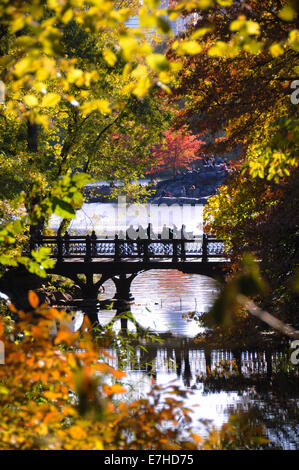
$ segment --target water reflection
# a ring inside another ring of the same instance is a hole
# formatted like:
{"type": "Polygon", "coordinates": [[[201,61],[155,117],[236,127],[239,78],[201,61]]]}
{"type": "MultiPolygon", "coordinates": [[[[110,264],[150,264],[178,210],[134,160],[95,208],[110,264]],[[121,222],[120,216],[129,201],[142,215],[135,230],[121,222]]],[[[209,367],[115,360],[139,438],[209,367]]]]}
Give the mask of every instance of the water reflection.
{"type": "Polygon", "coordinates": [[[205,437],[211,427],[220,428],[229,418],[231,414],[247,414],[250,418],[250,424],[262,424],[270,441],[266,446],[287,449],[299,449],[298,406],[299,402],[298,377],[282,373],[281,362],[287,358],[282,351],[260,350],[216,350],[192,337],[178,335],[172,332],[149,333],[133,317],[129,320],[127,314],[121,319],[121,307],[112,320],[114,327],[121,333],[122,341],[117,340],[109,350],[110,354],[108,361],[113,368],[122,368],[127,372],[123,382],[129,392],[122,398],[128,401],[148,396],[153,380],[159,385],[172,383],[191,392],[185,403],[192,411],[192,425],[195,432],[205,437]],[[131,337],[130,332],[137,329],[139,335],[131,337]],[[126,339],[131,346],[126,349],[126,339]]]}
{"type": "MultiPolygon", "coordinates": [[[[234,350],[226,351],[213,349],[206,344],[198,342],[195,338],[202,330],[194,320],[189,322],[181,316],[190,311],[203,312],[208,310],[217,294],[218,284],[212,279],[204,276],[184,274],[175,270],[169,271],[157,270],[142,273],[135,278],[132,284],[132,293],[135,300],[130,304],[118,305],[118,308],[105,309],[101,308],[97,313],[100,325],[106,325],[110,323],[115,332],[121,333],[123,341],[120,345],[116,342],[110,350],[111,357],[110,364],[116,368],[123,367],[127,374],[123,382],[129,391],[123,399],[132,400],[147,396],[152,384],[153,378],[159,386],[173,381],[182,388],[191,392],[186,404],[192,411],[192,424],[195,431],[202,436],[207,436],[209,426],[221,427],[232,413],[249,413],[253,422],[262,423],[273,446],[285,449],[299,449],[298,406],[299,401],[298,378],[293,379],[280,372],[281,351],[262,350],[258,351],[234,350]],[[130,310],[133,319],[121,318],[122,312],[130,310]],[[220,363],[225,368],[224,373],[217,373],[220,363]],[[124,347],[126,339],[134,349],[124,347]],[[138,335],[132,338],[129,333],[138,331],[138,335]]],[[[101,299],[112,299],[115,293],[113,281],[106,281],[101,299]]],[[[74,322],[74,329],[79,328],[84,316],[78,314],[74,322]]],[[[85,312],[96,310],[93,303],[84,307],[85,312]]]]}
{"type": "MultiPolygon", "coordinates": [[[[146,396],[150,390],[153,378],[159,386],[173,381],[177,385],[192,392],[185,404],[192,409],[192,423],[195,431],[205,437],[208,432],[207,423],[218,428],[227,421],[231,413],[249,413],[254,422],[263,423],[268,437],[274,446],[285,449],[299,449],[298,408],[299,398],[298,377],[294,379],[280,372],[281,351],[262,350],[258,351],[235,350],[231,351],[216,350],[196,340],[196,335],[202,330],[194,320],[189,322],[181,316],[189,311],[203,312],[209,308],[217,292],[217,283],[212,279],[197,275],[188,275],[175,271],[156,271],[142,272],[132,283],[133,304],[111,309],[102,309],[98,311],[98,318],[101,325],[106,325],[110,322],[113,330],[121,334],[124,342],[120,346],[116,343],[110,351],[111,356],[110,363],[115,368],[123,367],[127,374],[124,383],[129,391],[124,399],[131,400],[146,396]],[[132,319],[120,317],[124,310],[131,310],[132,319]],[[129,338],[134,350],[124,348],[125,340],[129,338]],[[138,331],[138,336],[132,339],[129,333],[138,331]],[[145,332],[150,329],[150,335],[145,332]],[[220,372],[224,366],[224,373],[220,372]]],[[[113,298],[115,291],[114,284],[108,280],[104,286],[106,291],[101,295],[102,300],[113,298]]],[[[78,316],[76,328],[80,326],[83,316],[79,320],[78,316]]],[[[84,308],[95,309],[94,304],[84,308]]]]}
{"type": "MultiPolygon", "coordinates": [[[[175,270],[153,270],[139,274],[134,280],[131,290],[134,300],[130,307],[135,320],[145,328],[149,328],[158,332],[165,332],[170,331],[178,335],[192,337],[202,331],[197,322],[184,320],[183,315],[191,311],[200,312],[206,312],[212,304],[217,294],[218,288],[216,281],[211,278],[194,274],[184,274],[175,270]]],[[[117,310],[101,310],[98,316],[100,324],[107,324],[114,316],[117,310]]],[[[115,292],[115,288],[112,281],[107,281],[104,285],[105,291],[101,298],[106,299],[113,298],[115,292]]],[[[116,322],[115,329],[120,328],[120,324],[116,322]]]]}
{"type": "Polygon", "coordinates": [[[127,374],[124,383],[129,391],[127,400],[145,397],[149,392],[153,378],[159,386],[171,382],[192,393],[185,403],[192,411],[192,424],[194,431],[205,437],[211,427],[220,428],[223,423],[227,422],[231,414],[248,414],[251,425],[261,423],[270,442],[266,446],[284,449],[299,449],[298,403],[298,378],[290,376],[280,371],[279,365],[283,352],[259,351],[228,351],[212,350],[202,345],[198,345],[191,340],[174,337],[167,338],[162,335],[164,339],[163,344],[149,342],[143,345],[147,351],[137,348],[134,358],[129,352],[126,357],[118,355],[116,349],[109,351],[114,357],[109,363],[115,367],[124,366],[127,374]],[[238,361],[239,367],[235,368],[238,361]]]}

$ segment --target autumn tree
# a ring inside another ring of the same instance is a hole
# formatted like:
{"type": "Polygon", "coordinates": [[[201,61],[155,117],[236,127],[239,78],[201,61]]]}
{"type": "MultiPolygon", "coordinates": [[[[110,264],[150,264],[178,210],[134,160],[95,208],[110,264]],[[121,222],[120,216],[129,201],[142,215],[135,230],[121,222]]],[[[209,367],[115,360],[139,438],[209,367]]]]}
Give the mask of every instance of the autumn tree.
{"type": "MultiPolygon", "coordinates": [[[[33,113],[37,106],[43,113],[35,122],[31,122],[29,117],[20,122],[16,121],[15,116],[2,110],[6,118],[1,121],[1,129],[3,138],[1,146],[2,170],[2,197],[10,199],[23,189],[27,199],[35,183],[45,190],[55,181],[70,170],[84,171],[99,179],[122,179],[125,183],[133,177],[142,173],[148,164],[146,157],[149,152],[149,144],[160,138],[164,126],[166,113],[158,109],[158,101],[153,94],[149,95],[141,102],[132,95],[123,95],[119,92],[126,83],[121,74],[122,59],[112,69],[111,58],[107,59],[105,48],[109,42],[113,44],[113,37],[109,35],[99,38],[85,31],[73,21],[62,27],[60,44],[64,54],[70,58],[71,65],[68,71],[68,96],[60,96],[58,83],[47,80],[36,84],[35,92],[23,97],[28,114],[33,113]],[[135,156],[133,165],[128,155],[117,155],[115,147],[111,142],[111,136],[116,130],[131,139],[131,155],[135,156]],[[88,90],[79,91],[83,78],[83,69],[88,77],[88,90]],[[114,102],[111,109],[108,102],[114,102]],[[95,72],[87,72],[96,67],[95,72]],[[6,180],[8,173],[10,178],[6,180]]],[[[12,94],[11,86],[7,84],[7,107],[12,94]]]]}
{"type": "MultiPolygon", "coordinates": [[[[245,151],[252,142],[263,139],[269,123],[285,116],[295,115],[297,111],[290,101],[291,83],[297,78],[298,56],[298,17],[296,11],[285,1],[249,1],[243,2],[226,2],[221,8],[216,5],[197,15],[197,21],[191,25],[187,33],[189,39],[200,39],[200,45],[197,54],[184,58],[184,66],[180,73],[180,77],[173,89],[172,100],[182,99],[184,103],[177,120],[177,127],[187,121],[194,132],[202,134],[208,133],[216,138],[223,134],[224,139],[214,139],[208,143],[204,150],[214,153],[225,153],[236,149],[245,151]]],[[[178,41],[173,41],[168,53],[176,61],[178,56],[178,41]]]]}
{"type": "MultiPolygon", "coordinates": [[[[199,15],[197,23],[191,27],[187,34],[189,39],[202,38],[199,54],[184,59],[185,66],[180,73],[180,79],[174,89],[174,100],[187,98],[177,120],[178,127],[187,119],[191,130],[216,137],[205,146],[204,151],[218,153],[238,150],[235,171],[205,208],[206,226],[226,241],[231,257],[235,260],[234,270],[238,269],[243,255],[247,252],[253,253],[260,262],[260,267],[270,289],[263,292],[258,291],[262,305],[281,319],[297,324],[295,281],[298,253],[296,247],[296,236],[298,220],[296,206],[298,202],[296,183],[298,176],[298,106],[294,105],[290,96],[294,89],[292,84],[298,73],[298,6],[293,2],[230,2],[222,8],[215,6],[199,15]]],[[[178,45],[174,41],[168,55],[176,61],[178,45]]]]}
{"type": "MultiPolygon", "coordinates": [[[[4,223],[11,221],[10,236],[14,230],[23,231],[30,225],[31,234],[44,227],[52,212],[68,219],[75,216],[75,211],[83,202],[83,188],[88,179],[84,173],[98,179],[114,180],[120,179],[126,184],[142,175],[149,164],[149,145],[160,139],[169,118],[168,110],[160,108],[155,93],[147,88],[134,93],[133,82],[130,71],[124,67],[131,60],[127,47],[126,54],[117,50],[119,37],[110,27],[114,22],[118,29],[123,29],[122,42],[131,35],[122,23],[131,14],[126,5],[117,4],[119,20],[111,19],[115,11],[111,3],[106,13],[99,11],[93,23],[104,21],[100,32],[86,25],[89,21],[87,11],[79,5],[77,9],[67,8],[67,2],[63,11],[53,2],[46,8],[35,9],[25,2],[20,8],[16,6],[14,15],[2,5],[3,21],[1,25],[1,71],[5,84],[5,103],[1,107],[0,179],[1,183],[0,195],[5,202],[1,208],[7,210],[2,219],[4,223]],[[126,154],[116,147],[111,136],[117,132],[130,141],[126,154]],[[23,206],[28,214],[19,225],[15,220],[13,206],[23,206]],[[77,189],[66,190],[71,175],[77,174],[81,182],[77,189]],[[147,95],[140,99],[146,91],[147,95]]],[[[2,253],[8,253],[8,245],[4,243],[2,253]]],[[[3,234],[3,241],[13,238],[3,234]]],[[[1,262],[6,263],[8,259],[5,255],[1,262]]],[[[23,246],[19,243],[20,253],[23,246]]],[[[147,50],[152,50],[149,44],[147,50]]],[[[136,40],[135,47],[139,47],[136,40]]]]}
{"type": "MultiPolygon", "coordinates": [[[[185,127],[183,127],[178,130],[171,130],[165,131],[163,140],[161,144],[155,147],[152,151],[152,155],[155,159],[155,163],[160,168],[171,168],[175,176],[178,170],[178,169],[183,167],[189,169],[192,162],[198,158],[199,150],[203,142],[196,137],[187,132],[185,127]]],[[[153,167],[153,171],[157,171],[157,167],[153,167]]]]}

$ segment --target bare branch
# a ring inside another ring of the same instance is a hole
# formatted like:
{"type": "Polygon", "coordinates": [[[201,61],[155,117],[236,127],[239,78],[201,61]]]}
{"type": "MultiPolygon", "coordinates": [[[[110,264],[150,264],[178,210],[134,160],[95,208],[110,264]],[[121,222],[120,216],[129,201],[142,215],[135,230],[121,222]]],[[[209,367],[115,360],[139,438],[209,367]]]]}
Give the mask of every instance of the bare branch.
{"type": "Polygon", "coordinates": [[[281,321],[266,311],[263,310],[259,307],[251,300],[244,296],[240,295],[239,294],[238,299],[245,307],[249,313],[263,321],[276,330],[289,337],[292,339],[299,339],[299,331],[281,321]]]}

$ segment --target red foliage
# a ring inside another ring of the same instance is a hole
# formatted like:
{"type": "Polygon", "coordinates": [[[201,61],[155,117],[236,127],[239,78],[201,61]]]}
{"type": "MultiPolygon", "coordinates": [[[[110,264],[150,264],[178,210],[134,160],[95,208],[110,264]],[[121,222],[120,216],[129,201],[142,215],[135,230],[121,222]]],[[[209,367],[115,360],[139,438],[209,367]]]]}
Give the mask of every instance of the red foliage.
{"type": "MultiPolygon", "coordinates": [[[[205,144],[195,136],[187,133],[186,128],[183,127],[176,131],[170,129],[164,133],[164,141],[153,149],[152,154],[155,159],[157,164],[161,169],[166,168],[172,168],[174,174],[176,174],[178,168],[181,167],[190,168],[190,163],[198,158],[198,154],[200,147],[205,144]]],[[[151,170],[151,172],[156,171],[156,167],[151,170]]]]}

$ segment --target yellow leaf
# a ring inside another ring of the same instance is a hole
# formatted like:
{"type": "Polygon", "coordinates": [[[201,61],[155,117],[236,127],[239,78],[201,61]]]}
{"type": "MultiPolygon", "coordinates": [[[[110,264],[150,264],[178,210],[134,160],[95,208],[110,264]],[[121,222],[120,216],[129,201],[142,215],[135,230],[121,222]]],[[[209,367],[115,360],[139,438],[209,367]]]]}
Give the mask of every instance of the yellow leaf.
{"type": "Polygon", "coordinates": [[[104,447],[102,441],[98,440],[97,440],[95,444],[96,444],[96,449],[99,450],[104,450],[104,447]]]}
{"type": "Polygon", "coordinates": [[[19,77],[27,73],[31,70],[32,64],[32,59],[28,57],[26,57],[15,64],[15,74],[19,77]]]}
{"type": "Polygon", "coordinates": [[[57,105],[61,99],[59,95],[55,93],[47,93],[44,97],[42,101],[42,106],[45,107],[53,107],[57,105]]]}
{"type": "Polygon", "coordinates": [[[205,9],[210,8],[212,5],[212,0],[199,0],[199,8],[204,10],[205,9]]]}
{"type": "Polygon", "coordinates": [[[270,47],[270,52],[273,57],[277,57],[283,54],[284,51],[281,45],[276,43],[277,44],[272,44],[270,47]]]}
{"type": "Polygon", "coordinates": [[[61,19],[63,23],[68,24],[66,23],[70,22],[73,17],[73,12],[71,8],[69,8],[63,15],[61,19]]]}
{"type": "Polygon", "coordinates": [[[0,394],[6,395],[9,394],[9,390],[5,387],[6,386],[0,385],[0,394]]]}
{"type": "Polygon", "coordinates": [[[12,33],[14,33],[19,30],[23,28],[25,24],[25,20],[26,20],[25,16],[22,15],[13,20],[13,21],[10,28],[12,33]]]}
{"type": "Polygon", "coordinates": [[[96,100],[97,108],[102,114],[107,114],[111,113],[111,110],[109,106],[109,101],[105,99],[98,99],[100,100],[96,100]]]}
{"type": "Polygon", "coordinates": [[[260,31],[260,27],[258,23],[250,20],[246,22],[246,27],[248,34],[253,35],[259,35],[260,31]]]}
{"type": "Polygon", "coordinates": [[[40,435],[47,435],[48,433],[48,427],[45,423],[41,423],[40,428],[39,426],[39,431],[38,431],[40,435]]]}
{"type": "Polygon", "coordinates": [[[67,80],[71,83],[75,83],[79,80],[83,78],[83,72],[81,69],[71,68],[67,75],[67,80]]]}
{"type": "Polygon", "coordinates": [[[117,59],[117,58],[113,51],[108,48],[105,48],[103,52],[103,56],[105,61],[111,66],[113,66],[115,63],[117,59]]]}
{"type": "Polygon", "coordinates": [[[202,37],[207,33],[213,30],[212,26],[207,26],[205,27],[200,28],[191,34],[191,39],[194,40],[202,37]]]}
{"type": "Polygon", "coordinates": [[[69,428],[69,432],[72,438],[75,439],[82,439],[86,438],[87,435],[85,430],[81,427],[77,425],[75,425],[69,428]]]}
{"type": "Polygon", "coordinates": [[[238,48],[236,47],[231,46],[228,44],[222,41],[218,41],[209,49],[208,54],[211,56],[219,56],[234,57],[239,54],[238,53],[238,48]]]}
{"type": "Polygon", "coordinates": [[[134,37],[128,36],[126,35],[121,37],[119,42],[120,46],[122,49],[124,57],[126,60],[130,60],[135,52],[137,51],[138,47],[138,43],[136,38],[134,37]]]}
{"type": "Polygon", "coordinates": [[[199,44],[199,43],[193,40],[191,40],[189,41],[183,42],[180,46],[179,50],[180,52],[188,54],[193,55],[199,54],[202,50],[202,48],[199,44]]]}
{"type": "Polygon", "coordinates": [[[292,48],[293,49],[297,52],[299,52],[299,30],[297,29],[293,29],[289,34],[289,41],[292,48]]]}
{"type": "Polygon", "coordinates": [[[38,105],[38,99],[33,95],[28,95],[30,94],[26,95],[25,95],[23,99],[26,105],[30,107],[34,107],[38,105]]]}
{"type": "Polygon", "coordinates": [[[147,77],[143,77],[138,80],[137,84],[134,89],[133,92],[136,96],[141,98],[143,96],[147,93],[151,86],[151,83],[149,77],[145,76],[147,77]]]}
{"type": "Polygon", "coordinates": [[[233,21],[230,26],[230,30],[233,31],[241,31],[250,35],[258,35],[260,31],[260,27],[258,23],[251,20],[247,20],[245,16],[241,15],[242,16],[239,16],[237,20],[233,21]]]}
{"type": "Polygon", "coordinates": [[[217,3],[222,6],[231,6],[233,4],[233,0],[217,0],[217,3]]]}

